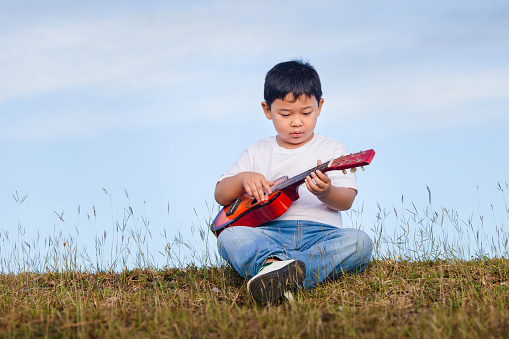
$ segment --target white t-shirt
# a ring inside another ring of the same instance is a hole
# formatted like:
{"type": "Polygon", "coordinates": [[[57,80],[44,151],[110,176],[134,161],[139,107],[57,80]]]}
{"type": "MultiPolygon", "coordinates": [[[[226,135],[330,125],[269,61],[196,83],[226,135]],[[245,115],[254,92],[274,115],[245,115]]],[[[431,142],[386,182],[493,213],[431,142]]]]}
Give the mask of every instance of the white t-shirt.
{"type": "MultiPolygon", "coordinates": [[[[256,172],[264,175],[267,180],[274,181],[284,176],[292,177],[316,166],[319,159],[324,163],[348,153],[344,145],[337,140],[315,133],[311,141],[298,148],[292,149],[286,149],[279,146],[274,136],[261,140],[247,148],[240,156],[230,169],[219,177],[218,181],[247,171],[256,172]]],[[[342,227],[341,213],[329,208],[324,204],[302,184],[298,189],[299,197],[286,212],[275,220],[307,220],[342,227]]],[[[346,175],[337,170],[326,173],[334,186],[352,188],[357,190],[355,175],[349,172],[346,175]]]]}

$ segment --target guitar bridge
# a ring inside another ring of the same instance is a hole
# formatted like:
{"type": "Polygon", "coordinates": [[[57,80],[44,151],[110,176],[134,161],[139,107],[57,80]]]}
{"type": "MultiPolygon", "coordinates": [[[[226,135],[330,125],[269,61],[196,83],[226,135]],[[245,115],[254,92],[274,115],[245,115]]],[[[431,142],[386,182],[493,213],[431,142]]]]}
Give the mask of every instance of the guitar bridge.
{"type": "Polygon", "coordinates": [[[232,203],[225,213],[227,217],[233,215],[239,206],[242,200],[243,199],[239,198],[232,203]]]}

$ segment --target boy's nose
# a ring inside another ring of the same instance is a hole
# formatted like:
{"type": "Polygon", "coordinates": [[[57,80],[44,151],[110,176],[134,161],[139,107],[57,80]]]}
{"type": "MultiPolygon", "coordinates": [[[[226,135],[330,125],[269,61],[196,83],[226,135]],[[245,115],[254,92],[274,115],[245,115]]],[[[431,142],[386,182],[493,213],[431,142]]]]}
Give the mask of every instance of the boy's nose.
{"type": "Polygon", "coordinates": [[[302,125],[302,123],[300,119],[295,119],[297,120],[293,120],[291,125],[293,126],[291,127],[298,127],[302,125]]]}

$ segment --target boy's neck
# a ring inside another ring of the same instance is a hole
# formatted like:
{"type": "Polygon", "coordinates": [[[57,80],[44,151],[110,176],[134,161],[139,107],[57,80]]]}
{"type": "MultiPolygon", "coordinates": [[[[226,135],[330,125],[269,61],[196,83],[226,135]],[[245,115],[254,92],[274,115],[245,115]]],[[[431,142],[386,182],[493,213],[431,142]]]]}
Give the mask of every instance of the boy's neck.
{"type": "Polygon", "coordinates": [[[309,138],[303,142],[298,144],[290,144],[282,141],[278,134],[277,136],[276,134],[276,141],[278,145],[279,146],[285,149],[295,149],[303,146],[309,142],[314,138],[314,131],[313,133],[310,138],[309,138]]]}

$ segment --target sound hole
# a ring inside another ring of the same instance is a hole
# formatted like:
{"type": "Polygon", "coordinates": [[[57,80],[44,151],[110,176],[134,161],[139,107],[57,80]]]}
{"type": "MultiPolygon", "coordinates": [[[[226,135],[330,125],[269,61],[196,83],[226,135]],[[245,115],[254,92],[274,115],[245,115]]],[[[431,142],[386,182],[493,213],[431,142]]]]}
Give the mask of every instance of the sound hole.
{"type": "Polygon", "coordinates": [[[242,200],[239,198],[232,203],[226,212],[226,216],[230,216],[233,215],[239,206],[242,200]]]}

